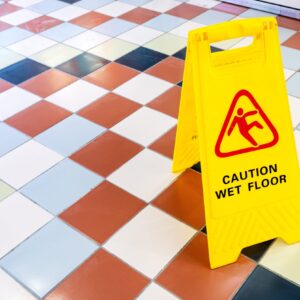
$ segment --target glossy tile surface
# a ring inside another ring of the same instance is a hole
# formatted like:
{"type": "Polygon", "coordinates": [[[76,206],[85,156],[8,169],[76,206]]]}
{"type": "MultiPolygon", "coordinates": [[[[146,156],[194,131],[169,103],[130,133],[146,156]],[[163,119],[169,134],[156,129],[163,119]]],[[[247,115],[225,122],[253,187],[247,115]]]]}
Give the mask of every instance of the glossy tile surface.
{"type": "Polygon", "coordinates": [[[209,299],[229,299],[236,289],[240,288],[243,283],[251,273],[255,267],[255,263],[242,256],[236,263],[214,270],[210,270],[207,254],[207,243],[206,238],[201,232],[190,243],[173,261],[158,277],[157,281],[163,286],[174,292],[177,295],[184,299],[194,299],[198,298],[209,299]],[[218,283],[218,288],[214,288],[217,281],[218,283]]]}
{"type": "Polygon", "coordinates": [[[67,118],[41,133],[34,139],[51,149],[65,156],[67,156],[73,153],[93,139],[99,135],[104,132],[104,128],[89,121],[79,116],[75,115],[71,115],[71,116],[67,118]],[[72,134],[75,129],[76,135],[72,134]]]}
{"type": "MultiPolygon", "coordinates": [[[[274,15],[216,0],[0,0],[0,300],[60,299],[67,300],[157,300],[231,300],[266,300],[300,299],[299,244],[287,245],[278,238],[245,248],[236,263],[214,270],[209,270],[202,189],[201,162],[185,172],[175,174],[171,172],[188,32],[207,25],[235,19],[274,15]]],[[[299,41],[300,21],[276,15],[293,129],[298,155],[300,159],[300,46],[299,41]]],[[[246,46],[249,41],[248,37],[216,42],[211,47],[211,53],[246,46]]]]}
{"type": "Polygon", "coordinates": [[[27,238],[51,220],[53,216],[37,205],[32,202],[28,199],[18,193],[14,193],[1,202],[0,203],[1,226],[0,233],[1,238],[0,255],[1,258],[27,238]],[[16,219],[19,222],[15,222],[16,219]]]}
{"type": "Polygon", "coordinates": [[[101,176],[95,174],[68,159],[65,159],[52,168],[45,172],[23,187],[20,192],[53,214],[58,214],[78,200],[93,188],[97,186],[102,180],[101,176]]]}
{"type": "Polygon", "coordinates": [[[195,230],[183,224],[152,206],[147,206],[144,210],[137,215],[111,238],[104,246],[107,250],[120,257],[126,262],[150,278],[153,278],[164,266],[194,234],[195,230]],[[143,234],[147,231],[147,235],[143,234]]]}
{"type": "Polygon", "coordinates": [[[52,288],[68,274],[73,270],[87,258],[97,249],[97,245],[80,234],[59,220],[53,220],[33,235],[8,255],[0,261],[0,266],[12,274],[20,281],[31,289],[38,295],[42,297],[52,288]]]}
{"type": "Polygon", "coordinates": [[[150,150],[145,149],[122,166],[109,176],[108,180],[113,183],[126,190],[145,201],[149,202],[154,199],[157,195],[161,193],[163,189],[173,181],[178,175],[171,173],[171,160],[168,159],[150,150]],[[138,186],[135,182],[140,179],[140,183],[138,186]],[[143,170],[147,168],[148,172],[146,174],[143,170]]]}
{"type": "Polygon", "coordinates": [[[96,300],[100,298],[107,299],[134,299],[144,288],[147,284],[149,280],[134,270],[117,258],[108,253],[104,250],[100,250],[90,258],[65,281],[54,290],[46,299],[49,300],[53,300],[61,298],[70,299],[82,299],[86,297],[92,300],[96,300]],[[91,282],[90,278],[94,278],[91,282]]]}
{"type": "Polygon", "coordinates": [[[119,229],[125,224],[145,206],[144,202],[116,186],[106,181],[101,184],[75,204],[61,214],[60,217],[70,224],[98,242],[102,244],[109,238],[119,229]]]}
{"type": "Polygon", "coordinates": [[[72,155],[71,158],[81,164],[93,171],[101,175],[106,177],[143,149],[141,146],[122,137],[109,131],[94,140],[93,142],[82,148],[77,152],[72,155]],[[108,160],[112,159],[113,162],[108,160]]]}
{"type": "Polygon", "coordinates": [[[1,78],[11,83],[15,84],[19,84],[47,70],[49,68],[48,67],[40,63],[34,61],[30,59],[24,59],[1,70],[0,71],[0,78],[1,78]]]}

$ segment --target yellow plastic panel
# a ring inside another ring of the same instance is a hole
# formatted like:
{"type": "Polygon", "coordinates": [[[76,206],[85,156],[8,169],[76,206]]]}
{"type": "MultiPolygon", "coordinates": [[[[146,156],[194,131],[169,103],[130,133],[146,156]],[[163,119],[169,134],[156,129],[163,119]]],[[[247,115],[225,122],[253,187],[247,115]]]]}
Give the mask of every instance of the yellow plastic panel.
{"type": "Polygon", "coordinates": [[[173,164],[173,171],[180,171],[191,166],[201,158],[202,175],[210,261],[212,269],[236,261],[241,251],[245,247],[277,237],[281,237],[288,243],[300,242],[300,176],[280,52],[280,47],[276,19],[269,17],[231,21],[194,30],[189,33],[186,61],[173,164]],[[210,52],[210,44],[217,41],[243,36],[254,36],[254,42],[250,46],[214,53],[210,52]]]}

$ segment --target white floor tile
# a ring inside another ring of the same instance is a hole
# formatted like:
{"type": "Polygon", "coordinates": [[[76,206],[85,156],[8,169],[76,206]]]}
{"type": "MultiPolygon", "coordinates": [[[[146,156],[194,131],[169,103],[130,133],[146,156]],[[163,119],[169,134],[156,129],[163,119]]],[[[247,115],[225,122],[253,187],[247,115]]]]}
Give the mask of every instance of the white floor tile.
{"type": "Polygon", "coordinates": [[[44,0],[12,0],[14,1],[10,1],[10,5],[11,4],[21,7],[28,7],[32,5],[36,4],[43,1],[44,0]]]}
{"type": "MultiPolygon", "coordinates": [[[[0,202],[0,218],[1,222],[0,231],[0,257],[2,257],[14,248],[37,230],[51,220],[54,217],[49,213],[19,193],[15,193],[0,202]]],[[[0,298],[3,299],[12,299],[10,298],[0,298]]],[[[0,296],[1,292],[2,288],[0,288],[0,296]]]]}
{"type": "Polygon", "coordinates": [[[0,49],[0,58],[1,56],[0,63],[0,69],[4,68],[21,60],[25,58],[24,57],[16,53],[5,48],[1,48],[3,49],[0,49]]]}
{"type": "Polygon", "coordinates": [[[54,41],[46,38],[39,35],[35,35],[21,41],[11,45],[8,48],[20,54],[25,56],[29,56],[50,47],[57,43],[57,42],[54,41]]]}
{"type": "Polygon", "coordinates": [[[221,1],[211,0],[190,0],[192,1],[188,1],[188,3],[194,5],[206,8],[211,8],[221,3],[219,2],[221,1]]]}
{"type": "Polygon", "coordinates": [[[204,25],[191,21],[189,21],[177,27],[171,31],[170,32],[170,33],[186,38],[188,37],[188,32],[191,30],[203,27],[204,25]]]}
{"type": "Polygon", "coordinates": [[[212,43],[211,42],[211,47],[212,46],[222,49],[227,49],[231,48],[239,42],[242,41],[242,38],[232,38],[234,39],[229,39],[216,42],[212,43]]]}
{"type": "Polygon", "coordinates": [[[171,168],[172,164],[171,160],[150,150],[145,149],[123,165],[108,177],[108,180],[113,183],[143,200],[149,202],[152,200],[173,182],[179,174],[172,173],[171,168]]]}
{"type": "Polygon", "coordinates": [[[63,21],[69,21],[84,14],[89,12],[89,11],[83,8],[76,6],[75,6],[70,5],[63,8],[50,13],[48,15],[54,18],[56,18],[63,21]]]}
{"type": "Polygon", "coordinates": [[[164,33],[160,31],[143,26],[138,26],[118,36],[118,38],[135,44],[142,45],[159,36],[164,33]]]}
{"type": "Polygon", "coordinates": [[[245,47],[250,46],[253,42],[253,37],[246,37],[244,38],[243,38],[232,46],[231,49],[233,49],[245,47]]]}
{"type": "Polygon", "coordinates": [[[280,239],[277,239],[270,247],[265,254],[261,260],[259,264],[275,272],[300,285],[300,271],[299,273],[300,265],[300,242],[292,245],[288,245],[280,239]]]}
{"type": "Polygon", "coordinates": [[[292,121],[293,127],[296,127],[300,122],[300,99],[292,96],[288,96],[290,108],[290,110],[292,121]]]}
{"type": "Polygon", "coordinates": [[[111,132],[112,131],[129,139],[146,147],[149,145],[169,130],[176,125],[177,121],[176,119],[155,110],[145,107],[143,107],[111,128],[111,132]]]}
{"type": "Polygon", "coordinates": [[[101,34],[91,30],[89,30],[78,35],[63,42],[66,44],[75,48],[85,51],[94,47],[110,39],[111,39],[111,37],[101,34]]]}
{"type": "Polygon", "coordinates": [[[285,68],[284,67],[284,72],[285,80],[289,79],[296,71],[285,68]]]}
{"type": "Polygon", "coordinates": [[[53,151],[33,140],[25,143],[0,158],[0,179],[6,182],[14,188],[18,189],[63,159],[63,157],[57,153],[53,151]]]}
{"type": "Polygon", "coordinates": [[[136,299],[139,300],[151,300],[155,299],[164,300],[179,300],[179,298],[178,298],[170,293],[170,292],[161,287],[157,284],[153,282],[142,292],[142,294],[136,299]]]}
{"type": "Polygon", "coordinates": [[[299,168],[300,166],[300,130],[295,130],[294,133],[296,144],[297,152],[298,156],[299,168]]]}
{"type": "Polygon", "coordinates": [[[16,86],[11,88],[0,94],[0,120],[2,121],[19,112],[36,103],[41,100],[41,98],[31,93],[16,86]]]}
{"type": "Polygon", "coordinates": [[[113,92],[124,97],[132,100],[141,104],[146,104],[163,93],[169,89],[174,85],[164,80],[159,79],[156,77],[146,74],[142,73],[128,81],[123,84],[114,90],[113,92]]]}
{"type": "Polygon", "coordinates": [[[195,230],[156,208],[148,206],[143,210],[112,237],[104,246],[108,250],[119,257],[130,265],[149,277],[152,278],[157,275],[160,270],[168,263],[189,240],[194,235],[195,230]]]}
{"type": "Polygon", "coordinates": [[[41,15],[35,12],[26,9],[22,9],[15,12],[0,17],[0,20],[6,23],[16,26],[29,21],[38,17],[41,16],[41,15]]]}
{"type": "Polygon", "coordinates": [[[144,8],[159,12],[161,12],[162,13],[172,9],[173,8],[181,4],[181,2],[172,0],[163,0],[165,1],[157,0],[153,0],[142,6],[144,7],[144,8]]]}
{"type": "Polygon", "coordinates": [[[27,291],[18,283],[15,280],[2,270],[0,268],[0,287],[1,285],[0,294],[0,299],[19,300],[32,300],[37,299],[27,291]]]}
{"type": "Polygon", "coordinates": [[[92,102],[106,94],[107,90],[104,89],[93,84],[87,82],[83,80],[79,80],[75,82],[47,97],[46,100],[52,103],[62,107],[73,112],[75,112],[84,107],[88,105],[92,102]]]}
{"type": "Polygon", "coordinates": [[[123,2],[117,1],[115,1],[111,3],[96,10],[96,12],[97,12],[114,17],[117,17],[135,8],[135,6],[123,2]]]}

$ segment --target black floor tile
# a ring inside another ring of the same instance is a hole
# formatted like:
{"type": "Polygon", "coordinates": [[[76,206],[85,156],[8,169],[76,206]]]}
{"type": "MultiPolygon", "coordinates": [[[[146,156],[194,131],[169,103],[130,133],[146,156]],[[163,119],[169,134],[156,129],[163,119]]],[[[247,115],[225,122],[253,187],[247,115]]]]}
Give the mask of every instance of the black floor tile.
{"type": "Polygon", "coordinates": [[[81,1],[79,0],[59,0],[59,1],[71,4],[81,1]]]}
{"type": "Polygon", "coordinates": [[[110,62],[110,61],[88,53],[83,53],[60,65],[56,67],[58,69],[67,73],[80,78],[89,74],[94,71],[110,62]]]}
{"type": "Polygon", "coordinates": [[[184,60],[186,55],[186,48],[183,48],[183,49],[179,51],[172,55],[175,57],[183,60],[184,60]]]}
{"type": "Polygon", "coordinates": [[[11,83],[15,84],[19,84],[49,69],[50,68],[46,66],[30,59],[25,59],[20,61],[1,70],[0,71],[0,78],[1,78],[11,83]]]}
{"type": "Polygon", "coordinates": [[[193,166],[191,168],[196,171],[200,173],[201,173],[201,163],[199,162],[197,163],[193,166]]]}
{"type": "Polygon", "coordinates": [[[212,46],[210,46],[211,50],[212,53],[216,52],[225,51],[223,49],[212,46]]]}
{"type": "Polygon", "coordinates": [[[262,257],[274,240],[273,238],[272,240],[266,241],[243,249],[242,252],[243,254],[256,261],[259,261],[261,257],[262,257]]]}
{"type": "Polygon", "coordinates": [[[117,60],[115,61],[126,66],[136,69],[140,71],[143,71],[149,68],[167,57],[165,54],[155,51],[142,47],[140,47],[127,54],[123,56],[117,60]]]}
{"type": "Polygon", "coordinates": [[[253,272],[238,292],[233,299],[236,300],[300,300],[300,287],[297,286],[260,266],[258,266],[253,272]]]}

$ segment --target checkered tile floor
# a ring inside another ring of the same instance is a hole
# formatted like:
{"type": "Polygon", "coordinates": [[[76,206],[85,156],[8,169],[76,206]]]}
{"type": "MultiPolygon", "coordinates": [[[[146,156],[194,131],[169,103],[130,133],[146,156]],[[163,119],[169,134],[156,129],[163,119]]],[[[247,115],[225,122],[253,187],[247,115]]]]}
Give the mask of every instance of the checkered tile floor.
{"type": "MultiPolygon", "coordinates": [[[[0,0],[0,268],[0,300],[47,299],[83,300],[130,299],[149,300],[202,299],[207,300],[242,299],[300,299],[300,244],[288,246],[278,239],[245,249],[237,263],[213,271],[209,270],[201,185],[201,175],[197,167],[177,175],[171,173],[171,159],[175,135],[187,34],[189,30],[209,24],[233,19],[268,15],[263,12],[210,0],[177,1],[173,0],[59,0],[0,0]]],[[[300,21],[278,17],[283,59],[295,136],[300,157],[300,71],[300,21]]],[[[212,50],[217,51],[243,45],[247,39],[218,42],[212,50]]]]}

